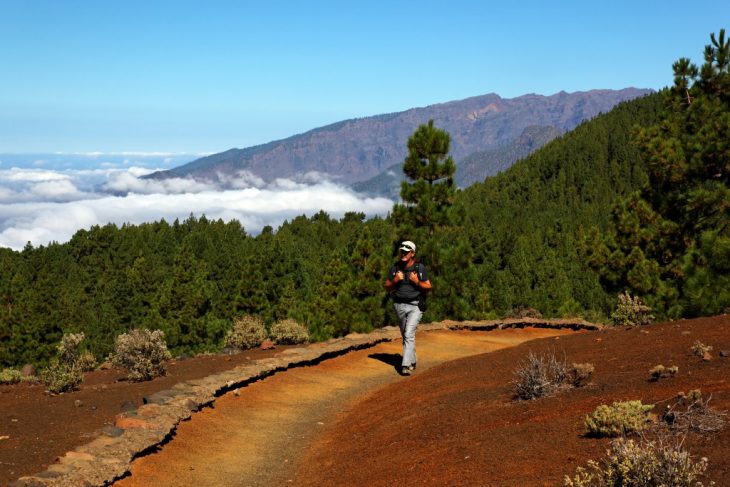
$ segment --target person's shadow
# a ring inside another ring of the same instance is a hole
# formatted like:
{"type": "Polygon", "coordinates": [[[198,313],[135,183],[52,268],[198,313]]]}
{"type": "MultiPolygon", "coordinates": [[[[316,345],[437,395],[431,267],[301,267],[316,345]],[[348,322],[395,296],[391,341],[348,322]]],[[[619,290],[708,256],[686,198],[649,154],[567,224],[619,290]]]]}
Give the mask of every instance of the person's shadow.
{"type": "Polygon", "coordinates": [[[382,362],[393,367],[396,373],[400,373],[400,369],[402,361],[402,357],[400,354],[392,353],[375,353],[368,355],[368,357],[382,362]]]}

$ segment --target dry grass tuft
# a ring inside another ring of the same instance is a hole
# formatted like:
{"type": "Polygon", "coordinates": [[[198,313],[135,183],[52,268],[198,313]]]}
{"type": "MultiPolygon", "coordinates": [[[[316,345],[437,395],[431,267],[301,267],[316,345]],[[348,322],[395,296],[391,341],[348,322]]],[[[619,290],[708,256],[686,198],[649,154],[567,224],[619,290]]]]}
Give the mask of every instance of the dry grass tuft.
{"type": "Polygon", "coordinates": [[[721,431],[726,426],[726,413],[723,411],[718,411],[708,405],[711,398],[703,400],[700,390],[691,390],[686,396],[683,392],[678,395],[678,399],[675,404],[668,406],[662,417],[664,421],[670,429],[686,433],[691,432],[702,434],[708,434],[721,431]]]}

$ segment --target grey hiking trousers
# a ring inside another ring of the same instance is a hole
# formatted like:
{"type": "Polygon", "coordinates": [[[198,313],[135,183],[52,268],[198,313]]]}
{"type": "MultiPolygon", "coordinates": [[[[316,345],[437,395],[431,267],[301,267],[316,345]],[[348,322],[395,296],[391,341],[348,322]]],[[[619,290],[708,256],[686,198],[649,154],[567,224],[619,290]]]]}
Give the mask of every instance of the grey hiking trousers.
{"type": "Polygon", "coordinates": [[[417,327],[423,314],[420,310],[416,301],[412,303],[394,303],[394,307],[399,321],[399,326],[403,343],[402,366],[410,366],[416,364],[416,347],[415,340],[417,327]]]}

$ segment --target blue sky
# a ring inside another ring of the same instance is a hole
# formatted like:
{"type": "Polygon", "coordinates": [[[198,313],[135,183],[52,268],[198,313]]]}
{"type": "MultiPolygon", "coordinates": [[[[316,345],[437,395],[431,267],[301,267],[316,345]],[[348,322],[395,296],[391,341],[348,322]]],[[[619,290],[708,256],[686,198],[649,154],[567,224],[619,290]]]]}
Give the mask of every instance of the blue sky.
{"type": "Polygon", "coordinates": [[[268,142],[340,120],[396,111],[493,92],[507,98],[529,93],[548,94],[603,88],[619,89],[629,86],[658,89],[671,83],[671,63],[683,55],[701,63],[702,48],[730,17],[730,3],[725,0],[588,2],[584,1],[382,1],[352,2],[311,0],[307,2],[133,1],[128,2],[0,0],[0,153],[156,151],[206,153],[268,142]]]}

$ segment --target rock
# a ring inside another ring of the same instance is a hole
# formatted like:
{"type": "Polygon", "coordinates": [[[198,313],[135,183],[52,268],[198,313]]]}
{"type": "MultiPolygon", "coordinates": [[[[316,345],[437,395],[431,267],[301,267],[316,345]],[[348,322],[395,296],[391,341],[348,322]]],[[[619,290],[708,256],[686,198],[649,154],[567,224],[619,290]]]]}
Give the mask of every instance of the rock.
{"type": "Polygon", "coordinates": [[[9,485],[9,487],[46,487],[48,484],[43,480],[56,478],[62,475],[56,472],[46,471],[38,473],[31,477],[22,477],[9,485]]]}
{"type": "Polygon", "coordinates": [[[111,362],[107,361],[105,361],[98,366],[98,370],[108,370],[112,368],[113,368],[113,364],[111,362]]]}
{"type": "Polygon", "coordinates": [[[20,371],[22,376],[25,377],[30,377],[35,376],[37,372],[35,366],[31,364],[25,364],[21,369],[20,371]]]}
{"type": "Polygon", "coordinates": [[[185,400],[184,405],[189,411],[196,411],[199,409],[199,405],[194,400],[187,398],[189,399],[185,400]]]}
{"type": "Polygon", "coordinates": [[[160,414],[163,408],[160,404],[156,403],[149,403],[142,406],[138,409],[137,413],[138,417],[143,417],[145,418],[154,417],[160,414]]]}
{"type": "Polygon", "coordinates": [[[11,437],[7,435],[4,435],[0,436],[0,441],[7,440],[11,439],[9,438],[11,437]]]}
{"type": "Polygon", "coordinates": [[[170,399],[174,398],[180,395],[181,393],[179,390],[169,389],[168,390],[156,392],[142,398],[142,402],[145,404],[164,404],[170,401],[170,399]]]}
{"type": "Polygon", "coordinates": [[[74,402],[74,406],[78,408],[79,407],[83,406],[83,401],[76,399],[74,402]]]}
{"type": "Polygon", "coordinates": [[[169,391],[164,391],[155,393],[143,397],[143,404],[164,404],[169,401],[170,397],[166,392],[169,391]]]}
{"type": "Polygon", "coordinates": [[[153,425],[147,421],[138,418],[134,418],[121,415],[118,415],[114,425],[118,428],[126,430],[127,429],[153,429],[153,425]]]}
{"type": "Polygon", "coordinates": [[[729,357],[730,355],[730,350],[723,350],[718,354],[722,357],[729,357]]]}
{"type": "Polygon", "coordinates": [[[275,343],[270,340],[266,340],[261,343],[261,344],[259,348],[262,350],[266,350],[275,349],[276,347],[275,343]]]}
{"type": "Polygon", "coordinates": [[[702,360],[704,361],[708,361],[712,360],[712,355],[708,352],[704,352],[703,357],[702,355],[702,360]]]}
{"type": "Polygon", "coordinates": [[[94,460],[94,456],[88,453],[75,451],[68,451],[64,456],[60,458],[61,463],[87,462],[94,460]]]}
{"type": "Polygon", "coordinates": [[[137,407],[135,403],[131,401],[127,401],[122,404],[121,403],[120,410],[123,412],[129,412],[133,411],[137,409],[137,407]]]}
{"type": "Polygon", "coordinates": [[[53,479],[61,476],[61,473],[49,469],[34,475],[37,477],[43,479],[53,479]]]}
{"type": "Polygon", "coordinates": [[[109,425],[102,428],[102,433],[110,437],[117,437],[121,436],[124,432],[124,430],[120,428],[113,426],[109,425]]]}

